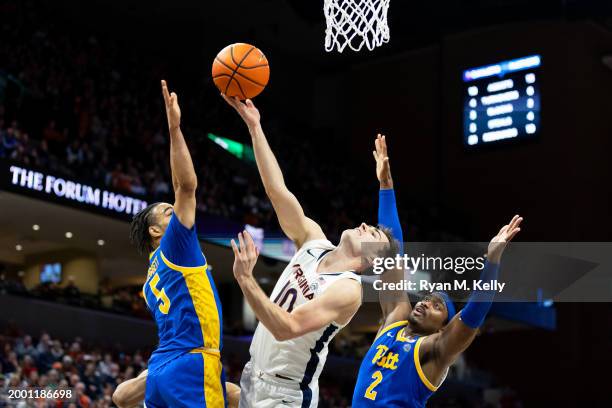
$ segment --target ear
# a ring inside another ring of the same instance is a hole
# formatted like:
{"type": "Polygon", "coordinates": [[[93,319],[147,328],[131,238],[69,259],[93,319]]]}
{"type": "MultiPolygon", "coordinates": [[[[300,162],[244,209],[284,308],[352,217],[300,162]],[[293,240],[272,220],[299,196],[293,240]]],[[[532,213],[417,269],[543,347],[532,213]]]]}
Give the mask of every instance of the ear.
{"type": "Polygon", "coordinates": [[[148,231],[150,235],[153,239],[157,239],[161,237],[162,236],[162,232],[160,227],[156,225],[151,225],[153,226],[149,226],[148,231]]]}

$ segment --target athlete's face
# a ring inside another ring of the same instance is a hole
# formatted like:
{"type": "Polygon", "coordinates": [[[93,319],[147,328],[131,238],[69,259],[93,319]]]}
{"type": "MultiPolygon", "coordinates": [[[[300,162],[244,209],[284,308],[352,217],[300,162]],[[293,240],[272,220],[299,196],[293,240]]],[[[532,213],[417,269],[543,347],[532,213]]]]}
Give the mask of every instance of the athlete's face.
{"type": "Polygon", "coordinates": [[[448,312],[444,302],[439,296],[433,294],[426,296],[416,304],[408,318],[410,324],[421,331],[426,334],[431,334],[436,332],[444,326],[448,316],[448,312]]]}
{"type": "MultiPolygon", "coordinates": [[[[368,259],[372,258],[372,263],[375,255],[369,256],[363,253],[363,244],[374,243],[388,244],[389,242],[387,237],[379,228],[363,223],[356,228],[344,230],[340,240],[340,245],[344,245],[356,256],[364,256],[368,259]]],[[[373,250],[376,246],[372,245],[373,250]]]]}
{"type": "Polygon", "coordinates": [[[174,210],[172,205],[168,203],[159,203],[152,211],[152,221],[149,227],[149,232],[154,239],[160,239],[164,234],[169,223],[174,210]]]}

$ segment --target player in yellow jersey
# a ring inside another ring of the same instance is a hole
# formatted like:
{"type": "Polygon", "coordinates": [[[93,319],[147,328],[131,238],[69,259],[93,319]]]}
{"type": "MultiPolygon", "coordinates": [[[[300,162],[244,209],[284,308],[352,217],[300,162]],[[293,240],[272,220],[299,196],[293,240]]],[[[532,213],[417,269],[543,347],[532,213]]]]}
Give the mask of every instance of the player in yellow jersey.
{"type": "Polygon", "coordinates": [[[143,289],[145,300],[157,324],[159,340],[159,345],[150,358],[146,378],[145,402],[148,408],[205,406],[219,408],[226,406],[225,390],[220,355],[222,340],[222,317],[220,301],[204,255],[201,250],[196,231],[195,220],[197,178],[189,151],[180,127],[181,115],[177,94],[169,92],[165,80],[161,83],[170,135],[170,160],[175,203],[153,203],[137,214],[132,221],[130,237],[141,253],[150,251],[148,273],[143,289]]]}

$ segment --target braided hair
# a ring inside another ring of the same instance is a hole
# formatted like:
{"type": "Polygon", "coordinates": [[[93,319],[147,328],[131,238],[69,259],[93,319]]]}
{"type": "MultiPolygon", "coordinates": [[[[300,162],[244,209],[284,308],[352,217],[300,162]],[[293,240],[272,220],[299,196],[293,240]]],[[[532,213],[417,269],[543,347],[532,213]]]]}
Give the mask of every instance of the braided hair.
{"type": "Polygon", "coordinates": [[[130,240],[136,247],[140,254],[145,254],[153,250],[149,228],[153,222],[153,210],[160,202],[151,204],[136,214],[133,218],[130,227],[130,240]]]}

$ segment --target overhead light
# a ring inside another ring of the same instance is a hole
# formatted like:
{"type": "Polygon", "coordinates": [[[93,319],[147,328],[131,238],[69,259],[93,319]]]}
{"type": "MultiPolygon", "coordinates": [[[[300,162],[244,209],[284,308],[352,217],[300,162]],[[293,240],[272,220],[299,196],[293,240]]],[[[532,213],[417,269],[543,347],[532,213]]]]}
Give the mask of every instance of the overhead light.
{"type": "Polygon", "coordinates": [[[65,235],[65,237],[69,239],[73,237],[73,233],[71,232],[66,232],[65,235]]]}
{"type": "Polygon", "coordinates": [[[22,245],[18,244],[15,246],[15,249],[18,251],[22,251],[23,248],[22,245]]]}
{"type": "Polygon", "coordinates": [[[38,231],[40,228],[41,227],[37,224],[34,224],[32,227],[32,228],[34,231],[38,231]]]}
{"type": "Polygon", "coordinates": [[[105,241],[101,239],[99,239],[98,238],[97,243],[99,246],[103,246],[105,245],[105,241]]]}

